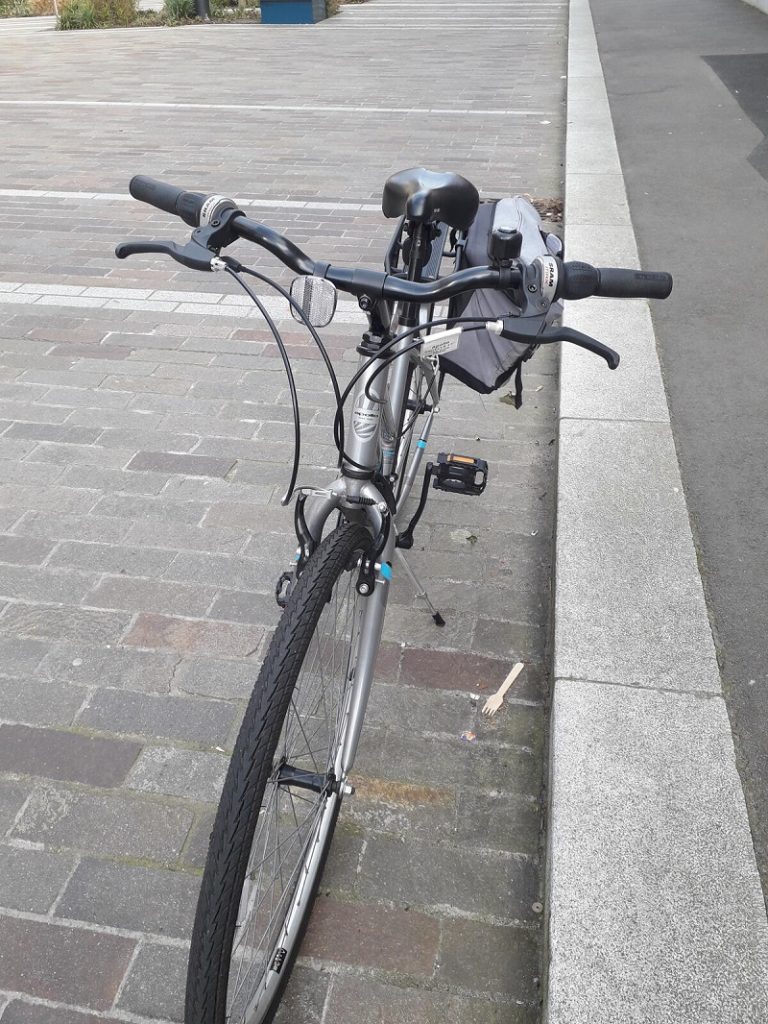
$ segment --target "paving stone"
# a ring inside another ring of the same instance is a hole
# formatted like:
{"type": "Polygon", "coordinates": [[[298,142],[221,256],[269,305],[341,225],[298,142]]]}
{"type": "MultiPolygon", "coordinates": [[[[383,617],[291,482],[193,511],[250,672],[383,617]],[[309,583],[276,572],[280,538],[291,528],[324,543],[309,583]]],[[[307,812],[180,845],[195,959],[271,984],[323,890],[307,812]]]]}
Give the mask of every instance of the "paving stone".
{"type": "Polygon", "coordinates": [[[461,791],[458,795],[457,825],[454,839],[466,846],[474,846],[518,853],[534,858],[538,856],[543,841],[542,828],[542,806],[535,796],[516,796],[507,794],[506,780],[500,779],[498,789],[485,794],[473,790],[461,791]]]}
{"type": "Polygon", "coordinates": [[[191,933],[200,881],[199,877],[182,872],[121,865],[86,857],[78,865],[55,910],[57,916],[119,928],[187,939],[191,933]]]}
{"type": "Polygon", "coordinates": [[[101,1024],[105,1018],[85,1012],[81,1012],[63,1007],[55,1007],[43,1003],[27,1002],[16,999],[8,1004],[2,1016],[4,1024],[101,1024]]]}
{"type": "Polygon", "coordinates": [[[9,535],[0,535],[0,562],[4,562],[21,565],[40,565],[50,553],[53,548],[53,543],[26,537],[21,537],[9,535]]]}
{"type": "Polygon", "coordinates": [[[38,997],[101,1010],[108,1010],[111,1006],[135,949],[135,940],[87,930],[29,920],[3,917],[3,956],[0,960],[0,988],[15,992],[23,991],[38,997]]]}
{"type": "Polygon", "coordinates": [[[126,547],[104,544],[69,541],[63,541],[57,546],[48,560],[49,567],[65,567],[82,568],[105,573],[124,573],[131,576],[144,576],[153,577],[162,573],[170,564],[175,556],[172,551],[139,547],[126,547]]]}
{"type": "Polygon", "coordinates": [[[147,942],[142,945],[132,965],[130,973],[120,993],[118,1008],[147,1018],[179,1021],[183,1021],[184,995],[188,952],[186,948],[163,946],[147,942]]]}
{"type": "Polygon", "coordinates": [[[136,611],[151,611],[193,616],[204,615],[214,599],[215,592],[214,588],[194,587],[173,583],[164,583],[153,580],[137,579],[128,576],[104,577],[86,596],[84,601],[88,606],[136,611]]]}
{"type": "Polygon", "coordinates": [[[270,628],[275,628],[280,615],[280,610],[277,605],[273,594],[259,594],[236,591],[228,591],[218,596],[210,607],[208,614],[213,618],[241,622],[257,624],[270,628]]]}
{"type": "MultiPolygon", "coordinates": [[[[210,622],[141,613],[123,641],[124,644],[146,648],[171,648],[182,654],[192,655],[198,653],[225,656],[247,656],[258,649],[264,636],[264,630],[257,627],[218,622],[210,622]]],[[[0,629],[4,619],[0,618],[0,629]]]]}
{"type": "Polygon", "coordinates": [[[2,436],[54,441],[76,444],[92,444],[102,431],[97,427],[72,427],[67,425],[43,423],[16,423],[2,436]]]}
{"type": "Polygon", "coordinates": [[[3,723],[0,727],[0,770],[42,776],[53,779],[106,787],[121,784],[141,750],[141,745],[128,741],[81,735],[69,732],[3,723]]]}
{"type": "Polygon", "coordinates": [[[92,853],[131,858],[143,858],[166,862],[175,860],[182,847],[192,821],[192,814],[185,809],[165,805],[136,796],[114,793],[107,795],[94,794],[50,786],[37,786],[13,830],[13,836],[28,840],[43,842],[48,846],[84,850],[92,853]]]}
{"type": "Polygon", "coordinates": [[[410,905],[426,908],[453,907],[466,913],[491,916],[495,919],[529,921],[536,919],[531,905],[537,900],[538,882],[536,866],[529,860],[489,851],[482,853],[457,847],[437,847],[427,842],[408,840],[404,843],[394,838],[377,836],[369,839],[363,859],[359,883],[360,893],[364,898],[393,901],[399,906],[410,905]]]}
{"type": "Polygon", "coordinates": [[[100,686],[137,691],[156,692],[166,692],[170,689],[179,660],[178,655],[121,648],[103,649],[64,644],[53,646],[38,670],[43,679],[70,683],[76,686],[100,686]]]}
{"type": "Polygon", "coordinates": [[[261,658],[254,657],[230,661],[199,659],[183,662],[179,667],[174,677],[174,686],[176,690],[195,695],[215,697],[226,699],[249,699],[261,667],[261,658]]]}
{"type": "Polygon", "coordinates": [[[437,979],[452,987],[473,990],[482,993],[503,994],[535,1004],[539,995],[538,985],[540,970],[538,932],[511,927],[500,927],[459,918],[447,918],[442,921],[437,979]],[[471,949],[471,957],[466,956],[471,949]]]}
{"type": "Polygon", "coordinates": [[[475,650],[511,660],[521,660],[540,663],[544,661],[547,636],[544,628],[525,624],[489,619],[478,619],[472,646],[475,650]]]}
{"type": "Polygon", "coordinates": [[[329,975],[299,964],[295,967],[275,1018],[275,1024],[322,1024],[324,1008],[331,979],[329,975]]]}
{"type": "MultiPolygon", "coordinates": [[[[126,532],[120,533],[116,540],[125,539],[128,544],[140,546],[145,544],[152,547],[164,547],[197,551],[238,554],[244,547],[247,537],[242,531],[196,527],[178,523],[165,523],[157,521],[130,521],[130,529],[126,532]]],[[[106,522],[118,522],[113,519],[106,522]]]]}
{"type": "Polygon", "coordinates": [[[23,639],[18,636],[7,637],[0,633],[0,664],[3,672],[9,674],[24,674],[33,671],[38,666],[45,656],[49,648],[47,643],[32,639],[23,639]]]}
{"type": "Polygon", "coordinates": [[[358,828],[349,821],[340,821],[334,834],[333,842],[323,871],[320,892],[326,896],[340,897],[343,902],[354,898],[356,886],[357,870],[364,848],[364,840],[358,828]]]}
{"type": "Polygon", "coordinates": [[[183,863],[189,867],[202,869],[205,865],[214,821],[215,811],[211,810],[206,810],[200,813],[191,829],[181,857],[183,863]]]}
{"type": "Polygon", "coordinates": [[[186,476],[206,476],[225,477],[234,466],[235,460],[231,459],[207,456],[172,454],[168,453],[144,451],[135,455],[127,465],[127,470],[144,470],[156,472],[177,473],[182,473],[186,476]]]}
{"type": "Polygon", "coordinates": [[[276,532],[289,536],[292,531],[292,523],[282,507],[277,509],[258,506],[252,503],[219,502],[207,511],[203,525],[218,527],[231,527],[255,531],[261,535],[265,532],[276,532]]]}
{"type": "Polygon", "coordinates": [[[29,780],[19,780],[0,777],[0,833],[5,834],[12,826],[18,814],[31,792],[33,786],[29,780]]]}
{"type": "Polygon", "coordinates": [[[423,607],[416,611],[396,605],[388,606],[383,632],[384,642],[395,642],[405,637],[412,643],[423,649],[454,649],[461,648],[473,634],[475,618],[471,613],[460,612],[453,608],[444,609],[446,624],[442,629],[436,626],[431,615],[423,607]]]}
{"type": "Polygon", "coordinates": [[[180,797],[199,802],[213,802],[218,800],[230,758],[222,754],[179,749],[157,747],[144,749],[126,783],[130,788],[141,791],[180,797]]]}
{"type": "Polygon", "coordinates": [[[31,511],[14,527],[17,534],[32,537],[50,538],[56,540],[77,540],[90,542],[119,543],[127,534],[130,523],[104,517],[65,515],[47,511],[43,512],[31,511]]]}
{"type": "Polygon", "coordinates": [[[18,506],[14,507],[0,507],[0,530],[5,531],[10,531],[16,522],[19,520],[26,510],[18,506]]]}
{"type": "MultiPolygon", "coordinates": [[[[357,767],[352,775],[352,782],[355,787],[354,797],[345,802],[342,821],[346,820],[371,832],[384,832],[402,839],[407,835],[416,838],[421,837],[436,841],[454,840],[457,832],[457,793],[451,786],[435,787],[372,777],[360,774],[357,767]]],[[[366,758],[362,758],[362,767],[358,766],[362,772],[366,758]]]]}
{"type": "Polygon", "coordinates": [[[359,977],[344,975],[333,979],[326,1010],[326,1019],[364,1024],[476,1024],[532,1024],[539,1019],[538,1008],[520,1006],[508,1003],[496,1003],[475,997],[467,998],[436,991],[382,984],[379,980],[364,975],[359,977]]]}
{"type": "Polygon", "coordinates": [[[414,733],[448,733],[458,736],[463,730],[475,728],[477,713],[477,702],[470,699],[468,695],[449,691],[439,691],[399,685],[390,685],[378,681],[372,690],[366,715],[366,725],[400,730],[406,727],[414,733]]]}
{"type": "Polygon", "coordinates": [[[194,700],[175,696],[159,696],[122,690],[100,689],[95,692],[88,705],[79,717],[78,724],[100,730],[146,736],[164,737],[213,745],[223,743],[229,734],[236,712],[232,705],[219,701],[194,700]]]}
{"type": "Polygon", "coordinates": [[[480,736],[468,743],[458,734],[454,736],[442,735],[441,742],[425,744],[423,736],[406,731],[369,727],[364,728],[356,768],[367,776],[440,788],[449,780],[454,784],[489,792],[498,790],[501,784],[509,794],[538,796],[541,785],[540,765],[536,762],[542,752],[505,744],[480,736]]]}
{"type": "Polygon", "coordinates": [[[42,914],[47,912],[62,889],[72,870],[73,860],[72,856],[60,855],[34,849],[21,849],[0,844],[0,906],[16,910],[42,914]]]}
{"type": "Polygon", "coordinates": [[[83,466],[70,469],[64,472],[60,479],[62,486],[90,488],[121,493],[146,494],[158,494],[168,482],[170,478],[168,474],[144,472],[129,472],[122,470],[112,470],[89,466],[83,466]]]}
{"type": "MultiPolygon", "coordinates": [[[[8,460],[0,460],[0,479],[5,484],[17,483],[23,485],[43,486],[55,482],[62,474],[62,467],[41,463],[36,464],[27,462],[19,463],[8,460]]],[[[19,419],[24,419],[22,414],[19,419]]]]}
{"type": "Polygon", "coordinates": [[[36,725],[70,725],[83,702],[83,692],[62,683],[29,677],[10,677],[0,676],[0,704],[3,718],[36,725]]]}
{"type": "Polygon", "coordinates": [[[274,594],[276,574],[266,569],[263,564],[255,560],[225,555],[180,552],[164,574],[167,579],[226,587],[250,593],[274,594]]]}
{"type": "Polygon", "coordinates": [[[132,449],[109,449],[93,445],[69,445],[46,442],[40,442],[26,460],[24,464],[40,462],[61,465],[93,465],[99,467],[116,469],[124,466],[132,454],[132,449]]]}
{"type": "Polygon", "coordinates": [[[370,966],[407,975],[432,976],[437,953],[440,928],[437,919],[413,911],[393,910],[371,904],[345,903],[321,897],[317,902],[301,950],[302,955],[358,966],[370,966]]]}
{"type": "Polygon", "coordinates": [[[94,585],[98,578],[95,574],[63,571],[57,572],[39,572],[35,567],[23,566],[5,566],[0,577],[0,592],[3,596],[27,602],[39,602],[63,604],[78,604],[85,595],[94,585]]]}
{"type": "Polygon", "coordinates": [[[425,686],[440,689],[451,689],[469,692],[492,693],[503,682],[512,666],[508,661],[501,661],[482,656],[456,652],[434,651],[417,648],[408,648],[403,651],[401,674],[402,681],[415,686],[425,686]]]}
{"type": "Polygon", "coordinates": [[[108,495],[101,499],[93,510],[95,515],[112,516],[118,518],[155,519],[165,519],[171,522],[179,522],[195,525],[200,523],[208,508],[204,503],[176,502],[136,495],[108,495]]]}

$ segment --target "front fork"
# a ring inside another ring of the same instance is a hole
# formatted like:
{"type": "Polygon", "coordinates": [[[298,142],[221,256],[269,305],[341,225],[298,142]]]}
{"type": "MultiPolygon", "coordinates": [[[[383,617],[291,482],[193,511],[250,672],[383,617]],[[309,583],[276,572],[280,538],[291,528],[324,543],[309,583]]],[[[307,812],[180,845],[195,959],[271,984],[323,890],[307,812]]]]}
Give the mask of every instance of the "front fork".
{"type": "MultiPolygon", "coordinates": [[[[371,481],[359,481],[354,497],[371,503],[353,508],[354,518],[365,519],[374,537],[383,537],[383,547],[374,543],[375,562],[371,567],[371,573],[365,575],[361,572],[357,582],[369,578],[373,583],[364,597],[358,588],[358,601],[364,602],[356,660],[345,713],[344,737],[334,768],[336,778],[342,785],[353,767],[374,675],[375,664],[380,644],[392,572],[396,535],[391,513],[381,493],[371,481]]],[[[305,516],[307,526],[314,538],[321,535],[324,522],[338,509],[348,502],[350,496],[346,488],[352,481],[340,477],[324,496],[318,495],[305,516]]]]}
{"type": "Polygon", "coordinates": [[[367,598],[361,598],[365,603],[361,627],[357,658],[347,708],[343,742],[335,768],[337,778],[344,781],[353,767],[374,676],[374,670],[381,639],[392,571],[391,566],[395,548],[395,532],[391,529],[376,570],[376,580],[373,591],[367,598]]]}

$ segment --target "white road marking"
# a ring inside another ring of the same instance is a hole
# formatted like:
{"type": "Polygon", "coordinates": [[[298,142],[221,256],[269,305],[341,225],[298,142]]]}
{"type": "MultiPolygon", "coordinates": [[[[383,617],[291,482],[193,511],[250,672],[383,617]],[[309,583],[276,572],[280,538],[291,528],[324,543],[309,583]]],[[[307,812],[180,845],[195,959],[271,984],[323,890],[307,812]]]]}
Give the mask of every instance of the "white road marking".
{"type": "MultiPolygon", "coordinates": [[[[231,197],[242,207],[332,212],[336,211],[349,212],[372,212],[381,213],[381,204],[338,202],[319,202],[263,198],[257,197],[244,198],[235,193],[231,197]]],[[[129,193],[103,193],[79,191],[16,189],[0,189],[0,198],[53,199],[106,202],[135,201],[129,193]]]]}
{"type": "MultiPolygon", "coordinates": [[[[261,314],[248,297],[235,292],[221,293],[195,293],[194,301],[190,301],[190,291],[175,292],[166,288],[161,290],[79,286],[42,283],[3,282],[0,288],[0,305],[51,306],[66,308],[94,308],[157,312],[167,314],[179,313],[236,318],[261,318],[261,314]]],[[[356,301],[342,300],[338,303],[335,319],[340,323],[365,323],[366,319],[356,301]]],[[[287,301],[273,294],[258,294],[270,315],[278,321],[290,320],[291,316],[287,301]]]]}
{"type": "Polygon", "coordinates": [[[547,116],[552,112],[535,109],[524,110],[490,109],[425,108],[409,107],[377,107],[358,105],[319,106],[287,105],[223,104],[135,101],[26,99],[22,100],[0,99],[0,106],[13,107],[98,107],[133,108],[165,110],[185,109],[196,110],[221,110],[275,112],[322,113],[330,112],[384,114],[417,114],[507,116],[547,116]]]}

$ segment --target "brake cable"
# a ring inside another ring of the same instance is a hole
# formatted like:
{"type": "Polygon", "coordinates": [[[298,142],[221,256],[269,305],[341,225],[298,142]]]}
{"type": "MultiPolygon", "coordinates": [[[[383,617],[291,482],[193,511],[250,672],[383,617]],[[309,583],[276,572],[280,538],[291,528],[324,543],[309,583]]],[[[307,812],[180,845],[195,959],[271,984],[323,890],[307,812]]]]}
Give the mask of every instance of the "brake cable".
{"type": "Polygon", "coordinates": [[[293,496],[299,466],[301,442],[300,412],[295,380],[288,355],[282,338],[276,325],[263,303],[247,283],[242,279],[237,271],[228,265],[224,268],[228,274],[233,277],[249,296],[262,314],[277,344],[284,366],[288,380],[293,409],[294,425],[294,455],[292,472],[289,484],[285,494],[281,500],[282,505],[287,506],[293,496]]]}
{"type": "MultiPolygon", "coordinates": [[[[287,289],[277,282],[263,274],[241,264],[237,268],[239,272],[247,274],[265,283],[273,288],[286,299],[291,307],[298,315],[312,337],[320,352],[327,369],[338,408],[341,401],[341,395],[337,376],[325,346],[318,332],[305,313],[301,306],[292,297],[287,289]]],[[[336,420],[334,420],[334,441],[339,449],[343,452],[344,436],[344,421],[341,417],[338,433],[336,429],[336,420]]]]}
{"type": "MultiPolygon", "coordinates": [[[[352,377],[346,387],[337,406],[336,416],[334,422],[334,436],[336,432],[336,420],[343,417],[343,407],[362,375],[378,360],[400,342],[427,328],[438,326],[465,324],[473,324],[480,329],[495,318],[488,317],[454,317],[435,319],[408,329],[382,345],[379,350],[361,365],[352,377]]],[[[419,339],[416,343],[397,353],[386,361],[385,366],[389,365],[402,355],[406,354],[421,345],[424,339],[419,339]]],[[[340,448],[340,454],[342,459],[361,469],[368,468],[359,465],[340,448]]],[[[372,380],[385,368],[383,366],[373,374],[372,380]]],[[[381,402],[368,394],[366,388],[366,396],[373,401],[381,402]]]]}

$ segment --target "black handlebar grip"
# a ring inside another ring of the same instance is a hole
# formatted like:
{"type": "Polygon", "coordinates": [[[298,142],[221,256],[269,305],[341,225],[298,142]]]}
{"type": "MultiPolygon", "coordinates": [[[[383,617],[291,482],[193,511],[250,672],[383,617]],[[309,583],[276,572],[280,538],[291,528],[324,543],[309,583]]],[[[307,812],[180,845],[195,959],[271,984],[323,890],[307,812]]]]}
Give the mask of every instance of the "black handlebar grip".
{"type": "Polygon", "coordinates": [[[599,274],[596,268],[586,263],[573,261],[562,263],[556,293],[556,299],[562,298],[569,300],[581,299],[594,295],[599,285],[599,274]]]}
{"type": "Polygon", "coordinates": [[[603,297],[665,299],[671,292],[673,284],[672,277],[668,273],[612,268],[597,268],[585,263],[570,261],[561,265],[556,297],[568,300],[582,299],[594,295],[603,297]]]}
{"type": "Polygon", "coordinates": [[[144,202],[172,215],[180,217],[184,222],[193,227],[199,226],[201,210],[206,198],[203,194],[188,191],[146,176],[139,175],[133,177],[129,186],[130,195],[140,201],[144,202]]]}
{"type": "Polygon", "coordinates": [[[664,272],[651,272],[636,270],[609,268],[598,268],[599,285],[593,294],[601,297],[666,299],[671,293],[673,285],[672,275],[664,272]]]}

